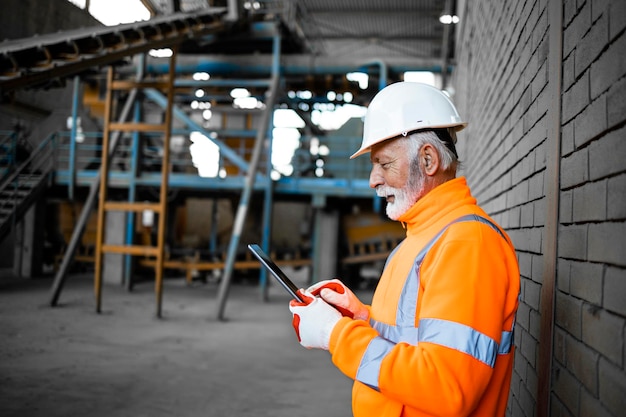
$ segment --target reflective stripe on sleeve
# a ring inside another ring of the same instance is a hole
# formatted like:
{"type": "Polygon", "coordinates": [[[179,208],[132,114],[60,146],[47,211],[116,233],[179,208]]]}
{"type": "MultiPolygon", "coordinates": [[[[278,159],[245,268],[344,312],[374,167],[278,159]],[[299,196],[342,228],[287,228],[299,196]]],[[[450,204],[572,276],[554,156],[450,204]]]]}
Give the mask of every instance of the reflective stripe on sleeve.
{"type": "Polygon", "coordinates": [[[362,359],[356,374],[356,379],[362,383],[367,385],[373,389],[379,391],[379,379],[380,369],[382,361],[395,345],[394,343],[381,337],[376,337],[370,342],[362,359]]]}
{"type": "Polygon", "coordinates": [[[386,324],[374,320],[370,320],[370,324],[378,333],[382,337],[396,343],[404,342],[413,345],[417,345],[418,339],[418,328],[414,327],[403,327],[386,324]]]}
{"type": "Polygon", "coordinates": [[[494,340],[487,336],[468,326],[459,323],[438,319],[421,319],[419,325],[419,342],[425,342],[432,343],[447,347],[465,353],[486,364],[491,367],[495,365],[496,356],[498,352],[498,345],[494,340]]]}
{"type": "Polygon", "coordinates": [[[504,331],[502,332],[501,341],[498,350],[498,354],[503,355],[510,353],[511,351],[513,340],[513,336],[514,332],[512,331],[504,331]]]}

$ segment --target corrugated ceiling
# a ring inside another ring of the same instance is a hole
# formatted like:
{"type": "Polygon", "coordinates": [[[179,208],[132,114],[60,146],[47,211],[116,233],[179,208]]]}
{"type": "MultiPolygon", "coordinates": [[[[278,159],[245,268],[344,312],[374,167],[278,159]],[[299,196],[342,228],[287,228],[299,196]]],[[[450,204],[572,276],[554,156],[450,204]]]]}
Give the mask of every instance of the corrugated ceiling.
{"type": "MultiPolygon", "coordinates": [[[[448,62],[453,62],[452,27],[447,27],[439,22],[439,17],[446,9],[453,10],[456,1],[427,0],[257,0],[247,10],[253,10],[260,15],[264,13],[273,18],[277,13],[291,32],[287,36],[298,37],[305,50],[288,52],[301,52],[315,56],[336,57],[346,60],[380,59],[395,62],[411,63],[415,66],[431,67],[443,64],[444,42],[448,39],[448,62]]],[[[176,6],[182,11],[191,11],[210,7],[227,6],[227,0],[143,0],[158,14],[171,14],[176,6]]]]}

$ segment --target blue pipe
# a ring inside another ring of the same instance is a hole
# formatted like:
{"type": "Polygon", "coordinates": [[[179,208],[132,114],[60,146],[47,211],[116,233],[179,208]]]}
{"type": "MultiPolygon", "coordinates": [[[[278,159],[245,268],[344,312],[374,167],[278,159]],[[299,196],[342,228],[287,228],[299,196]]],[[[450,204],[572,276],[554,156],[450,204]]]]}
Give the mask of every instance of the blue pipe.
{"type": "Polygon", "coordinates": [[[219,79],[199,80],[179,79],[174,82],[175,87],[196,87],[200,88],[205,87],[267,87],[271,84],[271,80],[261,79],[250,80],[246,79],[219,79]]]}
{"type": "MultiPolygon", "coordinates": [[[[238,73],[252,75],[270,75],[272,71],[271,65],[234,64],[234,63],[219,61],[203,60],[196,63],[188,64],[176,64],[176,71],[180,73],[192,74],[198,72],[204,72],[214,75],[220,75],[231,76],[238,73]]],[[[313,67],[306,65],[281,65],[280,70],[283,75],[313,75],[346,74],[352,72],[363,72],[368,73],[368,67],[378,63],[372,63],[370,64],[340,65],[333,66],[325,65],[321,65],[313,67]]],[[[441,73],[442,67],[437,65],[418,67],[412,67],[411,66],[392,66],[393,72],[420,71],[430,71],[436,73],[441,73]]],[[[153,63],[146,66],[147,73],[162,74],[167,73],[170,66],[166,63],[153,63]]],[[[448,71],[452,72],[455,67],[449,66],[448,71]]],[[[389,65],[385,66],[389,69],[389,65]]]]}
{"type": "MultiPolygon", "coordinates": [[[[269,117],[269,121],[266,134],[269,141],[269,145],[267,149],[267,157],[266,181],[263,217],[263,227],[262,246],[267,254],[269,253],[271,241],[272,218],[273,196],[273,183],[271,177],[272,165],[271,158],[273,143],[273,116],[274,112],[272,111],[269,117]]],[[[272,72],[274,78],[280,78],[280,43],[281,39],[279,34],[274,37],[273,47],[272,72]]],[[[267,270],[261,267],[260,274],[260,282],[261,296],[263,300],[267,300],[268,296],[267,285],[267,270]]],[[[271,93],[276,94],[273,90],[271,93]]]]}
{"type": "Polygon", "coordinates": [[[70,200],[74,200],[76,179],[76,151],[77,121],[78,117],[77,116],[78,110],[80,83],[80,77],[76,76],[75,75],[73,85],[72,117],[72,122],[70,138],[69,163],[69,170],[71,174],[70,180],[68,186],[68,194],[70,200]]]}

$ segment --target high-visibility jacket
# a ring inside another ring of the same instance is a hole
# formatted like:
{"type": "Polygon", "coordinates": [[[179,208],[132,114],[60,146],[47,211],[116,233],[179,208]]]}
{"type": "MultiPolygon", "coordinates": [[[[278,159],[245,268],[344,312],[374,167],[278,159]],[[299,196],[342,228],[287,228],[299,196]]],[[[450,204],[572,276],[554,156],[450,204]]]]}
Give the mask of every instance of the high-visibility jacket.
{"type": "Polygon", "coordinates": [[[513,329],[520,291],[519,269],[514,248],[509,238],[477,204],[468,187],[465,178],[460,177],[438,186],[423,197],[398,220],[406,224],[407,236],[389,256],[372,300],[369,322],[343,317],[332,331],[329,348],[333,363],[345,374],[354,380],[352,404],[354,417],[427,416],[503,416],[506,409],[514,356],[513,329]]]}

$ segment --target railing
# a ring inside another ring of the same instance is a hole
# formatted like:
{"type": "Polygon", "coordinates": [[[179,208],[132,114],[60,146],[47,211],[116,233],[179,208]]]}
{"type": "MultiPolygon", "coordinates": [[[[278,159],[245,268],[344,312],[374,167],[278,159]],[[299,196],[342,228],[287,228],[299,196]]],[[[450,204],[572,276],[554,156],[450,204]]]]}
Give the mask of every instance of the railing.
{"type": "Polygon", "coordinates": [[[16,132],[8,131],[0,131],[0,181],[6,177],[16,165],[17,149],[17,140],[18,136],[16,132]]]}
{"type": "MultiPolygon", "coordinates": [[[[112,177],[130,175],[134,172],[141,173],[160,172],[160,167],[162,155],[162,142],[159,134],[143,133],[139,146],[130,134],[121,138],[111,159],[110,172],[112,177]]],[[[82,134],[81,142],[76,144],[73,152],[69,132],[58,132],[58,161],[57,170],[73,175],[72,166],[77,171],[96,171],[100,169],[102,150],[102,132],[86,132],[82,134]]],[[[198,175],[198,170],[195,166],[190,150],[191,143],[188,131],[182,132],[173,129],[172,134],[170,164],[172,173],[198,175]]],[[[244,159],[249,160],[252,151],[251,142],[255,138],[247,131],[241,131],[241,136],[251,136],[228,140],[230,147],[236,150],[244,159]]],[[[224,157],[219,160],[219,169],[228,172],[239,172],[237,166],[228,162],[224,157]]],[[[267,165],[266,159],[263,166],[267,165]]]]}
{"type": "MultiPolygon", "coordinates": [[[[360,144],[360,137],[335,136],[321,139],[322,145],[326,145],[332,152],[328,155],[310,155],[310,163],[316,168],[303,173],[295,169],[293,173],[286,177],[319,177],[343,179],[368,179],[369,167],[361,160],[350,161],[349,157],[360,144]],[[320,168],[316,174],[315,169],[320,168]]],[[[155,134],[142,134],[141,146],[136,145],[131,135],[121,138],[111,162],[110,171],[112,177],[125,178],[136,170],[144,174],[160,170],[161,156],[161,138],[155,134]],[[137,159],[141,166],[135,166],[133,161],[137,152],[141,156],[137,159]]],[[[58,161],[57,170],[67,175],[75,175],[71,171],[73,166],[77,171],[97,171],[100,166],[102,151],[102,134],[98,132],[84,132],[81,143],[77,143],[73,153],[70,138],[70,132],[58,132],[58,161]]],[[[172,135],[171,172],[175,174],[186,174],[190,176],[198,176],[198,170],[194,165],[190,147],[192,143],[189,138],[189,132],[174,129],[172,135]]],[[[254,130],[241,130],[235,138],[224,139],[232,150],[246,160],[250,159],[254,137],[254,130]]],[[[226,173],[228,177],[241,175],[238,167],[222,157],[218,160],[219,167],[214,171],[226,173]]],[[[267,171],[268,158],[264,157],[259,165],[262,171],[267,171]]],[[[274,148],[280,146],[274,139],[274,148]]],[[[210,155],[201,155],[206,159],[210,155]]]]}
{"type": "Polygon", "coordinates": [[[47,174],[55,167],[56,159],[56,144],[57,134],[51,134],[39,144],[26,160],[19,165],[0,185],[0,191],[6,189],[9,185],[14,184],[19,181],[27,181],[32,180],[35,176],[39,176],[47,174]]]}
{"type": "MultiPolygon", "coordinates": [[[[320,145],[326,145],[331,152],[327,155],[311,155],[310,163],[314,168],[302,173],[294,166],[294,172],[275,181],[274,192],[292,194],[319,194],[369,197],[374,196],[368,185],[369,171],[369,158],[350,160],[349,157],[360,144],[361,137],[345,136],[329,136],[320,139],[320,145]],[[316,172],[317,167],[322,168],[316,172]]],[[[134,184],[144,186],[160,186],[161,142],[157,134],[142,134],[141,141],[134,141],[133,134],[121,138],[111,162],[109,186],[121,188],[134,184]]],[[[223,156],[219,158],[215,172],[222,172],[217,177],[202,178],[191,157],[189,131],[174,129],[170,162],[170,187],[177,188],[216,190],[242,190],[244,175],[236,165],[223,156]]],[[[99,173],[102,151],[102,132],[86,132],[82,134],[81,141],[72,146],[69,132],[57,132],[57,160],[55,181],[58,185],[79,186],[89,186],[99,173]]],[[[244,160],[250,160],[254,131],[241,130],[234,138],[225,134],[223,141],[244,160]]],[[[263,187],[268,162],[265,154],[259,164],[261,174],[254,187],[263,187]]],[[[281,145],[274,138],[274,149],[281,145]]]]}
{"type": "Polygon", "coordinates": [[[52,134],[42,141],[35,149],[26,160],[22,162],[19,166],[12,170],[0,184],[0,195],[4,196],[0,200],[0,211],[2,219],[0,222],[0,235],[7,231],[9,226],[9,221],[15,222],[24,210],[31,204],[35,197],[35,192],[40,189],[44,181],[49,178],[48,176],[52,171],[55,165],[56,134],[52,134]]]}

